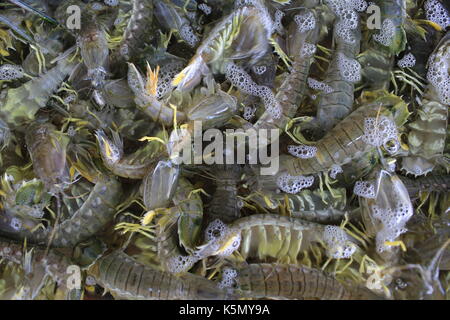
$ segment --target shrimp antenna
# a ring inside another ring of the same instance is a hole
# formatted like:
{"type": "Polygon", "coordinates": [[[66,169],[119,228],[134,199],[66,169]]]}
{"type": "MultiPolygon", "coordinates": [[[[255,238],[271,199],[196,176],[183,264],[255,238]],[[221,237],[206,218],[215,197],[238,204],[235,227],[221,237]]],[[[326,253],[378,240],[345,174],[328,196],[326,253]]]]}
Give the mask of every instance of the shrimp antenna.
{"type": "Polygon", "coordinates": [[[49,16],[43,12],[39,10],[20,0],[9,0],[7,1],[26,10],[37,15],[46,21],[56,25],[59,25],[59,22],[53,18],[49,16]]]}

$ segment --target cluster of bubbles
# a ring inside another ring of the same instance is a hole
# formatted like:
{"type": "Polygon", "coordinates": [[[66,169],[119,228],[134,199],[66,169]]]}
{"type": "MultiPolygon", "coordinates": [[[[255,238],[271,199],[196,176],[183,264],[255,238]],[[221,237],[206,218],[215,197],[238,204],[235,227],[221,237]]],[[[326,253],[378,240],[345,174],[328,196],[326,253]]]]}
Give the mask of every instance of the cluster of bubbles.
{"type": "Polygon", "coordinates": [[[375,182],[371,180],[369,181],[357,181],[354,186],[353,193],[358,196],[370,199],[375,199],[376,197],[376,193],[375,182]]]}
{"type": "Polygon", "coordinates": [[[378,118],[369,117],[364,120],[364,134],[362,137],[363,141],[367,143],[376,147],[383,146],[390,154],[394,153],[399,149],[400,143],[398,139],[398,135],[397,128],[394,121],[385,116],[381,116],[378,118]],[[388,144],[393,141],[393,145],[388,144]]]}
{"type": "Polygon", "coordinates": [[[252,69],[255,74],[260,75],[264,74],[266,72],[267,68],[265,65],[256,65],[258,66],[253,66],[252,69]]]}
{"type": "Polygon", "coordinates": [[[440,54],[434,54],[430,56],[429,63],[429,68],[427,74],[427,79],[429,82],[435,89],[438,94],[441,103],[446,104],[450,104],[450,74],[449,70],[450,66],[448,62],[450,59],[450,48],[446,48],[447,52],[440,54]]]}
{"type": "Polygon", "coordinates": [[[257,109],[255,108],[257,107],[245,106],[244,109],[243,114],[243,118],[248,121],[250,121],[255,115],[257,109]]]}
{"type": "Polygon", "coordinates": [[[17,65],[7,64],[3,64],[0,68],[0,80],[15,80],[23,77],[24,75],[23,73],[24,71],[22,67],[17,65]]]}
{"type": "Polygon", "coordinates": [[[288,152],[292,155],[298,158],[305,159],[311,158],[315,156],[317,152],[317,147],[313,146],[303,145],[289,145],[288,148],[288,152]]]}
{"type": "Polygon", "coordinates": [[[119,4],[119,0],[104,0],[104,3],[109,6],[113,7],[118,5],[119,4]]]}
{"type": "Polygon", "coordinates": [[[179,255],[175,257],[170,258],[168,264],[168,271],[175,274],[185,272],[188,270],[199,260],[198,257],[192,256],[191,255],[185,256],[179,255]]]}
{"type": "Polygon", "coordinates": [[[404,68],[409,67],[409,68],[413,67],[416,63],[416,59],[412,53],[407,53],[403,58],[398,61],[398,66],[402,68],[404,68]]]}
{"type": "Polygon", "coordinates": [[[294,17],[294,21],[296,22],[299,32],[303,33],[314,29],[316,25],[316,20],[313,13],[311,11],[307,11],[307,12],[297,15],[294,17]]]}
{"type": "Polygon", "coordinates": [[[15,217],[11,219],[10,225],[14,230],[19,231],[22,229],[22,223],[21,219],[15,217]]]}
{"type": "Polygon", "coordinates": [[[395,241],[399,236],[407,231],[405,227],[407,222],[413,214],[413,210],[412,206],[410,202],[404,202],[398,201],[395,208],[380,208],[379,206],[375,205],[372,206],[373,217],[379,220],[383,228],[377,233],[376,238],[376,242],[377,250],[381,252],[385,251],[387,247],[385,243],[395,241]]]}
{"type": "Polygon", "coordinates": [[[358,12],[364,11],[367,7],[367,3],[364,1],[355,0],[351,1],[347,1],[329,0],[327,3],[337,17],[338,21],[335,26],[335,34],[340,38],[346,42],[352,44],[356,41],[353,31],[358,27],[359,23],[359,16],[358,12]]]}
{"type": "Polygon", "coordinates": [[[444,6],[437,0],[427,0],[424,6],[427,20],[429,20],[437,24],[444,29],[446,29],[449,25],[450,27],[450,15],[444,6]]]}
{"type": "Polygon", "coordinates": [[[323,235],[323,239],[327,247],[327,253],[328,257],[336,259],[347,259],[351,257],[355,253],[357,246],[352,242],[351,242],[349,237],[343,229],[337,226],[327,225],[324,229],[323,235]]]}
{"type": "Polygon", "coordinates": [[[337,61],[338,67],[338,69],[342,77],[347,81],[355,83],[361,80],[361,66],[357,60],[348,58],[345,54],[339,52],[338,55],[337,61]]]}
{"type": "Polygon", "coordinates": [[[343,172],[343,171],[342,167],[336,164],[333,164],[330,170],[329,175],[331,178],[335,179],[337,175],[338,174],[343,172]]]}
{"type": "Polygon", "coordinates": [[[319,81],[313,78],[308,78],[307,81],[309,87],[315,90],[323,91],[323,92],[327,93],[331,93],[333,92],[333,88],[321,81],[319,81]]]}
{"type": "Polygon", "coordinates": [[[326,0],[326,4],[330,7],[337,16],[344,17],[346,13],[350,10],[357,10],[355,11],[361,12],[365,11],[367,7],[367,2],[363,0],[348,0],[344,1],[340,0],[326,0]]]}
{"type": "Polygon", "coordinates": [[[180,35],[184,41],[185,40],[191,47],[195,47],[198,44],[200,40],[192,28],[189,24],[184,24],[180,29],[179,31],[180,35]]]}
{"type": "Polygon", "coordinates": [[[209,224],[205,230],[205,241],[206,239],[205,251],[200,250],[195,254],[201,258],[205,256],[212,255],[217,255],[221,257],[226,257],[231,255],[235,251],[239,248],[241,241],[241,234],[232,228],[229,227],[219,219],[216,219],[209,224]]]}
{"type": "Polygon", "coordinates": [[[276,181],[278,188],[284,192],[291,194],[295,194],[302,190],[311,186],[314,182],[314,176],[293,176],[287,173],[283,173],[278,177],[276,181]]]}
{"type": "Polygon", "coordinates": [[[263,102],[266,110],[272,117],[276,119],[280,118],[281,114],[281,107],[275,96],[270,88],[266,86],[257,85],[243,68],[233,63],[228,63],[226,67],[226,76],[229,81],[241,91],[247,94],[258,96],[263,102]]]}
{"type": "Polygon", "coordinates": [[[381,29],[379,34],[375,34],[373,37],[374,40],[387,47],[390,46],[394,38],[395,34],[395,26],[392,20],[389,19],[385,19],[382,24],[381,29]]]}
{"type": "Polygon", "coordinates": [[[282,19],[283,18],[285,14],[281,11],[280,10],[276,10],[274,17],[274,29],[280,34],[284,33],[283,32],[282,19]]]}
{"type": "Polygon", "coordinates": [[[235,269],[229,268],[224,268],[222,272],[222,278],[220,282],[218,283],[218,287],[222,289],[227,288],[229,288],[233,286],[236,280],[237,275],[237,271],[235,269]]]}
{"type": "Polygon", "coordinates": [[[316,52],[316,46],[313,44],[306,42],[302,46],[300,54],[303,57],[309,57],[313,56],[316,52]]]}
{"type": "Polygon", "coordinates": [[[172,86],[172,81],[175,76],[183,69],[183,64],[181,61],[177,62],[168,63],[163,65],[160,70],[156,91],[157,93],[156,95],[157,99],[161,99],[171,90],[172,86]]]}
{"type": "Polygon", "coordinates": [[[211,7],[209,7],[206,3],[202,3],[197,7],[201,10],[207,15],[211,14],[212,10],[211,7]]]}

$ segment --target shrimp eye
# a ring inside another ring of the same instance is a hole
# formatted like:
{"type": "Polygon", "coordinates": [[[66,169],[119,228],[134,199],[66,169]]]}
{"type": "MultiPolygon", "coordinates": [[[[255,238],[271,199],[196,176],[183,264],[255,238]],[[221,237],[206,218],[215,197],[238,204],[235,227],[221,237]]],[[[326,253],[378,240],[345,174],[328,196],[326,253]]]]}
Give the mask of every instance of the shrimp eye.
{"type": "Polygon", "coordinates": [[[398,151],[400,147],[400,144],[398,140],[396,139],[388,139],[383,145],[383,146],[388,153],[392,154],[398,151]]]}

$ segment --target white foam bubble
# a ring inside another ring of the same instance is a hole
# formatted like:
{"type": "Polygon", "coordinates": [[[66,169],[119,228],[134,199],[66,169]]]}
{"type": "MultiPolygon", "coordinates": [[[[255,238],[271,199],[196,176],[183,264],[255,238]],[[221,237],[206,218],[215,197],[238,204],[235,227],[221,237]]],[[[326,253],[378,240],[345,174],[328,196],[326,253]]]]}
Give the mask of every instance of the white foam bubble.
{"type": "Polygon", "coordinates": [[[401,59],[397,63],[399,67],[404,68],[409,67],[413,67],[416,63],[416,59],[412,53],[408,53],[401,59]]]}
{"type": "Polygon", "coordinates": [[[260,75],[261,75],[266,72],[267,68],[265,65],[260,65],[258,66],[253,66],[252,69],[255,74],[260,75]]]}
{"type": "Polygon", "coordinates": [[[96,285],[96,281],[94,277],[89,275],[87,276],[85,281],[86,285],[91,286],[92,286],[96,285]]]}
{"type": "Polygon", "coordinates": [[[284,33],[283,32],[282,18],[283,18],[285,14],[281,11],[277,9],[275,12],[274,19],[274,29],[280,34],[284,33]]]}
{"type": "Polygon", "coordinates": [[[250,121],[255,115],[256,111],[256,107],[245,106],[244,108],[243,117],[245,120],[250,121]]]}
{"type": "Polygon", "coordinates": [[[340,38],[345,41],[345,42],[350,44],[354,44],[356,41],[353,31],[350,28],[346,27],[344,23],[340,22],[339,22],[335,24],[335,30],[336,36],[340,38]]]}
{"type": "Polygon", "coordinates": [[[222,273],[222,278],[220,282],[218,283],[218,287],[222,289],[227,288],[229,288],[233,286],[236,280],[237,275],[237,271],[235,269],[229,268],[223,268],[222,273]]]}
{"type": "Polygon", "coordinates": [[[281,116],[281,107],[275,97],[271,89],[266,86],[260,86],[255,83],[247,72],[241,67],[233,63],[227,63],[226,70],[225,74],[227,79],[242,92],[259,97],[263,102],[266,110],[272,117],[276,119],[281,116]]]}
{"type": "Polygon", "coordinates": [[[113,7],[118,5],[119,4],[119,0],[104,0],[104,3],[109,6],[113,7]]]}
{"type": "Polygon", "coordinates": [[[18,218],[15,217],[11,219],[10,225],[14,230],[19,231],[21,230],[22,226],[22,220],[21,220],[18,218]]]}
{"type": "Polygon", "coordinates": [[[443,28],[444,29],[446,29],[449,25],[450,27],[450,15],[449,13],[443,5],[437,0],[427,0],[424,5],[427,20],[429,20],[437,24],[443,28]]]}
{"type": "Polygon", "coordinates": [[[169,258],[168,267],[168,272],[176,274],[186,272],[198,261],[198,258],[193,256],[185,256],[179,255],[170,259],[169,258]]]}
{"type": "Polygon", "coordinates": [[[356,246],[350,239],[343,229],[337,226],[327,225],[324,230],[323,235],[323,239],[327,247],[327,256],[331,258],[338,259],[348,259],[353,255],[356,250],[356,246]]]}
{"type": "Polygon", "coordinates": [[[22,67],[18,65],[8,64],[4,64],[0,66],[0,80],[15,80],[20,78],[24,76],[23,71],[24,71],[22,67]]]}
{"type": "Polygon", "coordinates": [[[304,159],[312,158],[316,155],[317,151],[317,147],[313,146],[303,145],[289,145],[288,148],[288,152],[292,155],[299,158],[304,159]]]}
{"type": "Polygon", "coordinates": [[[394,38],[395,34],[395,26],[392,20],[388,19],[385,19],[382,24],[381,28],[380,33],[373,35],[373,39],[378,42],[385,46],[390,46],[394,38]]]}
{"type": "Polygon", "coordinates": [[[397,129],[395,123],[390,119],[385,116],[381,116],[378,118],[366,118],[364,121],[364,135],[362,136],[362,140],[367,143],[373,146],[378,147],[383,146],[390,154],[397,152],[400,146],[397,129]]]}
{"type": "Polygon", "coordinates": [[[200,40],[192,28],[189,24],[184,24],[180,29],[179,31],[180,35],[184,41],[185,40],[191,47],[195,47],[198,44],[200,40]]]}
{"type": "Polygon", "coordinates": [[[384,243],[396,241],[399,236],[407,231],[405,227],[407,222],[413,214],[413,208],[411,202],[401,201],[399,197],[394,193],[395,197],[398,201],[394,208],[381,208],[376,205],[372,205],[371,207],[374,218],[379,220],[382,226],[381,230],[378,231],[376,237],[376,246],[378,251],[381,252],[385,251],[389,247],[384,243]]]}
{"type": "Polygon", "coordinates": [[[172,81],[177,74],[183,69],[183,63],[180,61],[176,61],[170,63],[164,64],[161,68],[158,79],[157,88],[157,99],[161,99],[173,88],[172,81]]]}
{"type": "Polygon", "coordinates": [[[340,15],[339,14],[340,18],[339,24],[344,28],[348,29],[352,29],[352,30],[357,28],[359,23],[359,15],[352,9],[342,9],[340,15]]]}
{"type": "Polygon", "coordinates": [[[294,17],[294,21],[296,22],[298,29],[301,33],[306,32],[315,28],[316,22],[314,15],[311,11],[307,11],[294,17]]]}
{"type": "Polygon", "coordinates": [[[226,231],[228,228],[225,223],[218,219],[216,219],[209,224],[205,230],[205,239],[208,243],[210,241],[215,240],[224,236],[226,231]]]}
{"type": "Polygon", "coordinates": [[[450,72],[448,71],[450,67],[450,49],[447,47],[443,48],[440,48],[437,53],[430,56],[428,64],[429,68],[427,74],[427,79],[429,82],[435,89],[438,95],[440,102],[444,104],[450,104],[450,72]]]}
{"type": "Polygon", "coordinates": [[[333,92],[333,88],[323,82],[317,80],[312,78],[308,78],[307,81],[309,87],[316,90],[323,91],[326,93],[330,93],[333,92]]]}
{"type": "Polygon", "coordinates": [[[207,15],[211,14],[212,11],[211,7],[210,7],[206,4],[205,3],[201,3],[202,4],[198,5],[198,8],[202,11],[207,15]]]}
{"type": "Polygon", "coordinates": [[[376,193],[375,182],[372,180],[368,181],[358,181],[355,183],[353,193],[358,196],[370,199],[375,199],[376,197],[376,193]]]}
{"type": "Polygon", "coordinates": [[[343,171],[342,167],[336,164],[333,164],[330,170],[329,175],[331,178],[335,179],[337,175],[338,174],[343,172],[343,171]]]}
{"type": "Polygon", "coordinates": [[[278,188],[284,192],[292,194],[296,194],[297,193],[301,190],[309,187],[313,184],[314,180],[314,176],[294,176],[290,175],[287,173],[282,173],[277,179],[277,184],[278,188]]]}
{"type": "Polygon", "coordinates": [[[341,75],[347,81],[355,83],[361,80],[361,66],[357,60],[346,57],[343,53],[339,52],[338,55],[338,68],[341,75]]]}
{"type": "Polygon", "coordinates": [[[315,54],[317,49],[315,45],[311,43],[305,42],[302,47],[301,50],[300,55],[303,57],[311,57],[315,54]]]}

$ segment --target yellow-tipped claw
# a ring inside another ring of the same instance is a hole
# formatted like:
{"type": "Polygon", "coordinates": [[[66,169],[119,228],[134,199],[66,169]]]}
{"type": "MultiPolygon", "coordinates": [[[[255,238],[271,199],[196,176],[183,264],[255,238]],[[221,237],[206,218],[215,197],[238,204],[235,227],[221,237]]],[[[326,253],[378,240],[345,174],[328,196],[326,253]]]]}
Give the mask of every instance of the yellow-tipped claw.
{"type": "Polygon", "coordinates": [[[187,75],[183,72],[180,72],[180,73],[176,75],[174,79],[172,80],[172,84],[173,86],[177,86],[186,76],[187,75]]]}
{"type": "Polygon", "coordinates": [[[400,246],[402,250],[402,251],[406,252],[407,250],[407,249],[403,241],[399,240],[400,241],[387,241],[386,240],[385,245],[390,246],[400,246]]]}
{"type": "Polygon", "coordinates": [[[145,87],[147,93],[155,97],[157,92],[158,76],[160,68],[158,64],[154,72],[147,61],[147,81],[145,87]]]}

